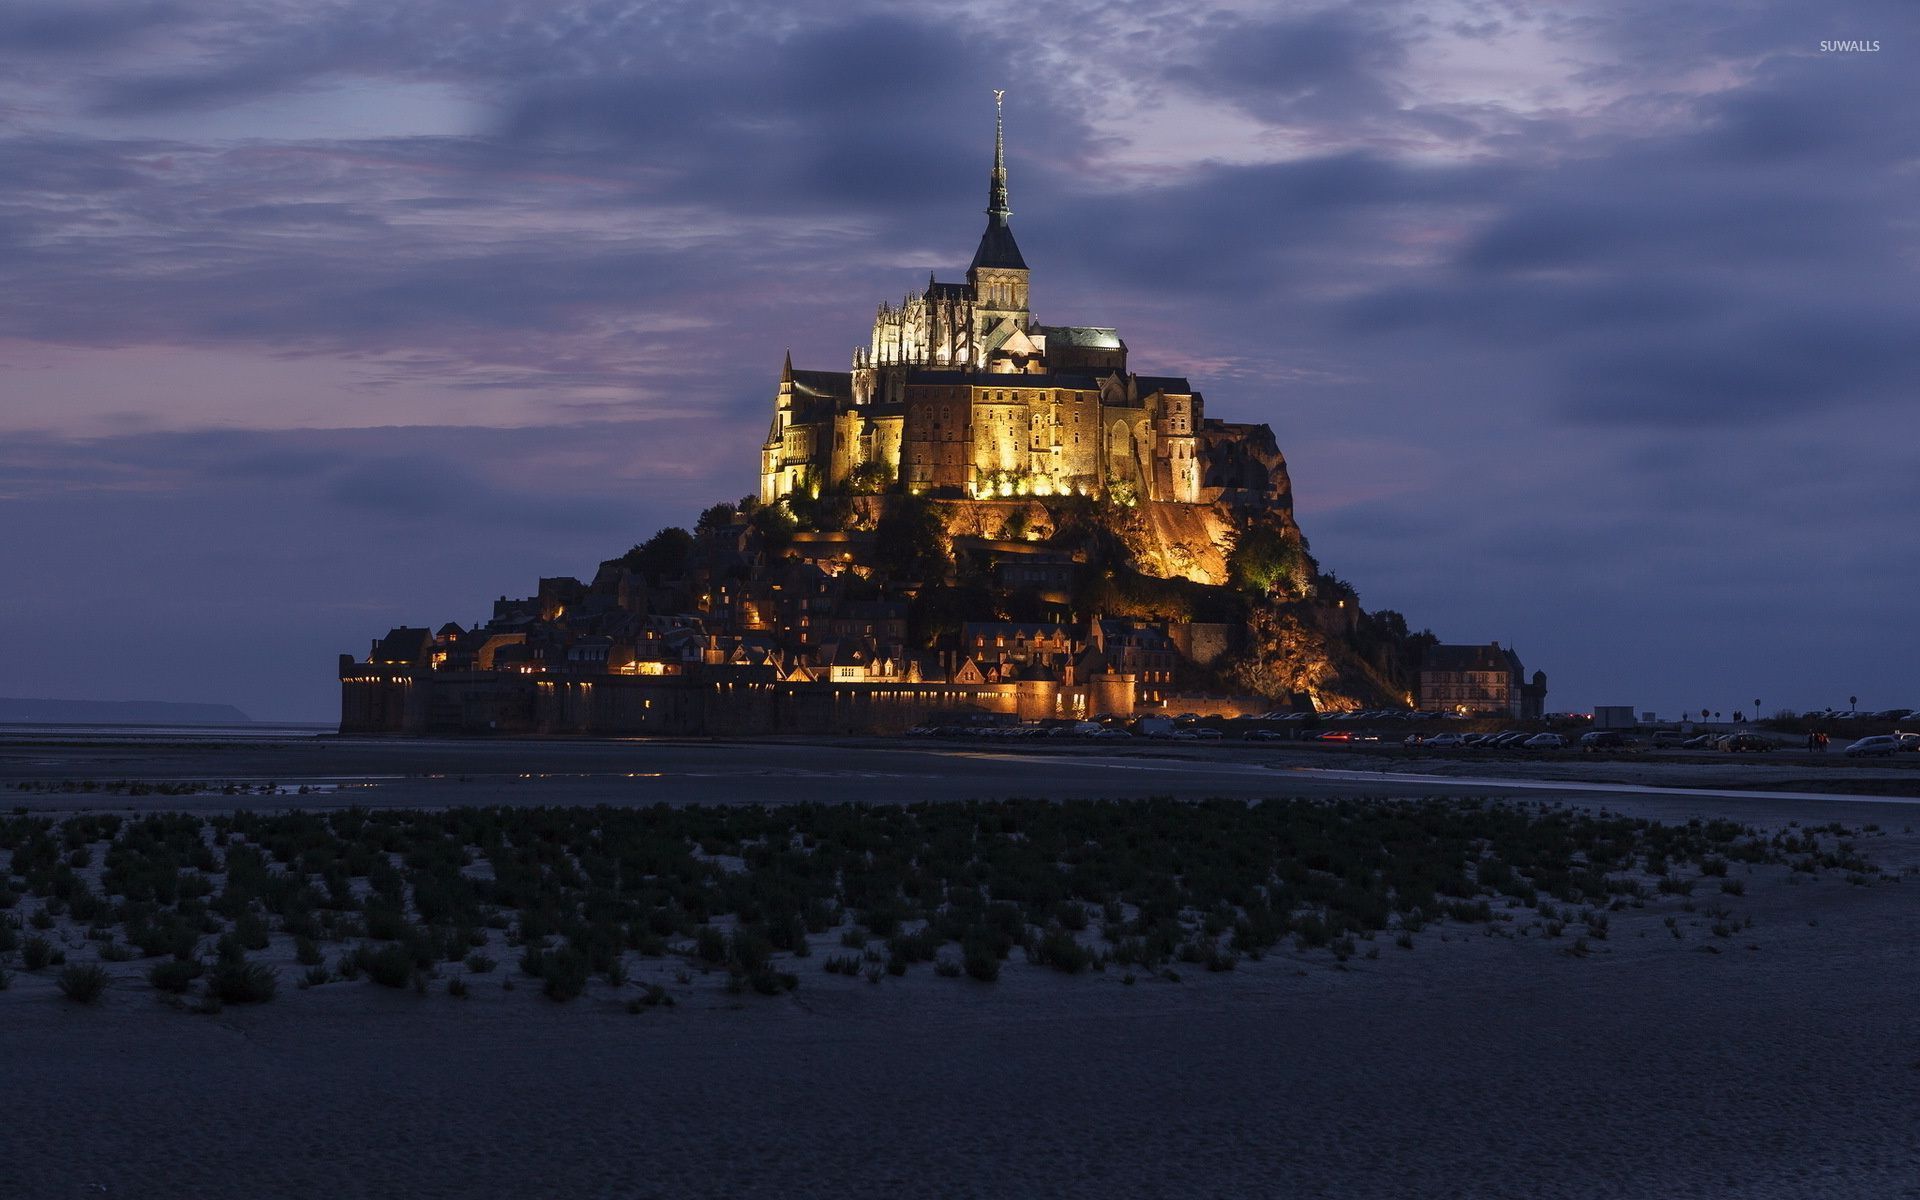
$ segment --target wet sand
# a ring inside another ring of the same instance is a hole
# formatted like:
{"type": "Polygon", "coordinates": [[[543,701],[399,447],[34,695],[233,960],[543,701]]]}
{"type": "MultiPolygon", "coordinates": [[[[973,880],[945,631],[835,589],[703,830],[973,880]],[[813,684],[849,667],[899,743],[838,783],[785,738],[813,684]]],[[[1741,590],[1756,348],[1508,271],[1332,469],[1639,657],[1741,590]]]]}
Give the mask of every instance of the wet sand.
{"type": "MultiPolygon", "coordinates": [[[[0,1107],[10,1196],[1306,1196],[1369,1197],[1920,1196],[1920,877],[1919,805],[1824,798],[1534,790],[1524,798],[1677,819],[1721,815],[1771,828],[1792,822],[1878,824],[1859,849],[1901,880],[1853,887],[1836,873],[1797,883],[1784,867],[1752,868],[1736,908],[1754,926],[1721,939],[1688,913],[1675,940],[1654,911],[1621,913],[1590,957],[1571,957],[1563,940],[1461,927],[1366,961],[1284,951],[1224,974],[1122,984],[1119,971],[1072,977],[1016,962],[991,986],[919,972],[877,984],[823,973],[817,951],[790,997],[730,996],[698,976],[678,1007],[632,1015],[603,983],[564,1007],[486,976],[466,1000],[339,982],[211,1017],[172,1011],[141,986],[117,987],[94,1009],[59,1002],[47,980],[20,976],[0,998],[0,1107]]],[[[686,746],[578,743],[328,743],[324,745],[122,749],[0,746],[0,783],[71,778],[374,784],[315,796],[138,797],[7,791],[8,802],[44,811],[425,804],[939,800],[992,795],[1276,795],[1488,793],[1496,786],[1307,774],[1284,756],[1010,752],[870,745],[686,746]]]]}

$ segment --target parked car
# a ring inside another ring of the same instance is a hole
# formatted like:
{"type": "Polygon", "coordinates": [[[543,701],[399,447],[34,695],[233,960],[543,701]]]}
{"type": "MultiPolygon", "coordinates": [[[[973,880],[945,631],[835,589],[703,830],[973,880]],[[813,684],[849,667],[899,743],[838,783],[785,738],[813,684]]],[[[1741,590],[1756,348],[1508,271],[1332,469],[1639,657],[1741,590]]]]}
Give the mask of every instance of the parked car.
{"type": "Polygon", "coordinates": [[[1353,735],[1350,731],[1340,730],[1332,730],[1319,733],[1313,740],[1332,742],[1348,742],[1353,740],[1353,735]]]}
{"type": "Polygon", "coordinates": [[[1285,735],[1276,731],[1264,729],[1253,729],[1244,734],[1243,740],[1259,742],[1278,741],[1286,740],[1285,735]]]}
{"type": "Polygon", "coordinates": [[[1461,734],[1443,733],[1427,739],[1424,744],[1427,748],[1442,749],[1460,748],[1466,744],[1461,734]]]}
{"type": "Polygon", "coordinates": [[[1777,746],[1773,740],[1754,733],[1735,733],[1720,740],[1719,748],[1729,753],[1758,752],[1772,752],[1777,746]]]}
{"type": "Polygon", "coordinates": [[[1693,749],[1712,749],[1720,735],[1709,733],[1697,735],[1688,739],[1682,743],[1682,748],[1693,749]]]}
{"type": "Polygon", "coordinates": [[[1886,735],[1875,735],[1858,739],[1845,748],[1844,753],[1850,757],[1889,756],[1899,751],[1900,747],[1899,739],[1886,735]]]}
{"type": "Polygon", "coordinates": [[[1896,732],[1894,736],[1899,743],[1899,751],[1904,752],[1920,752],[1920,732],[1896,732]]]}
{"type": "Polygon", "coordinates": [[[1225,737],[1221,730],[1209,727],[1199,727],[1191,731],[1194,738],[1201,740],[1221,740],[1225,737]]]}
{"type": "Polygon", "coordinates": [[[1564,749],[1568,744],[1566,738],[1560,734],[1551,732],[1545,732],[1530,736],[1522,744],[1525,748],[1538,750],[1551,749],[1564,749]]]}
{"type": "Polygon", "coordinates": [[[1685,746],[1690,739],[1687,735],[1677,731],[1661,730],[1652,734],[1651,741],[1656,748],[1672,748],[1685,746]]]}
{"type": "Polygon", "coordinates": [[[1617,730],[1594,730],[1582,734],[1577,741],[1583,751],[1594,752],[1610,749],[1625,748],[1631,744],[1629,739],[1617,730]]]}

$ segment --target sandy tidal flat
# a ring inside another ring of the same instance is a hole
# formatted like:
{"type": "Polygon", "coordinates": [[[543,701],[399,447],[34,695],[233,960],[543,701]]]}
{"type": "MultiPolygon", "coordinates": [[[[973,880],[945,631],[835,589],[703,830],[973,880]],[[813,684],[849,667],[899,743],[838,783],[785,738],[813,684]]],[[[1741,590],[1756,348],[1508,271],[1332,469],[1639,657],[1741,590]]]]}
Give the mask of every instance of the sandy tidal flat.
{"type": "Polygon", "coordinates": [[[266,955],[282,967],[275,1001],[201,1016],[175,1009],[134,978],[120,978],[95,1007],[59,1000],[49,972],[19,972],[0,998],[0,1112],[7,1196],[1128,1196],[1531,1197],[1920,1196],[1919,843],[1904,805],[1581,796],[1574,803],[1678,820],[1712,811],[1771,830],[1794,822],[1876,824],[1856,845],[1897,882],[1849,883],[1841,871],[1798,876],[1783,865],[1733,866],[1745,894],[1668,897],[1612,914],[1608,935],[1577,956],[1525,909],[1488,926],[1434,922],[1405,951],[1383,934],[1347,962],[1287,945],[1221,974],[1182,966],[1180,982],[1117,968],[1068,976],[1012,957],[996,984],[937,976],[924,965],[875,983],[822,970],[838,940],[818,934],[789,995],[735,995],[680,959],[645,960],[621,989],[597,979],[571,1004],[546,1001],[500,943],[497,971],[470,977],[467,998],[342,981],[302,990],[283,935],[266,955]],[[667,987],[677,1003],[630,1014],[626,1003],[649,981],[667,987]],[[1707,908],[1725,903],[1737,927],[1717,936],[1707,908]]]}

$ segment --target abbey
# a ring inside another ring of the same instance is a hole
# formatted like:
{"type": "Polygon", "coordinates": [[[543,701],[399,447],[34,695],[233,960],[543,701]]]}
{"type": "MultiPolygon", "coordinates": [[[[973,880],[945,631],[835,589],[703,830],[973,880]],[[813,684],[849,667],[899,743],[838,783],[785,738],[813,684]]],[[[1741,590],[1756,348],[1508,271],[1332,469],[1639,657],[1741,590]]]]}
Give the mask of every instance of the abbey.
{"type": "Polygon", "coordinates": [[[1041,325],[1029,309],[1030,272],[1010,227],[1000,93],[996,93],[996,138],[986,226],[962,284],[929,279],[924,292],[878,308],[868,344],[855,350],[850,372],[794,370],[789,354],[778,385],[773,423],[762,451],[761,502],[855,481],[868,489],[971,499],[1078,494],[1118,499],[1200,503],[1209,459],[1233,460],[1236,442],[1258,428],[1204,421],[1201,398],[1184,378],[1132,374],[1125,344],[1113,328],[1041,325]]]}

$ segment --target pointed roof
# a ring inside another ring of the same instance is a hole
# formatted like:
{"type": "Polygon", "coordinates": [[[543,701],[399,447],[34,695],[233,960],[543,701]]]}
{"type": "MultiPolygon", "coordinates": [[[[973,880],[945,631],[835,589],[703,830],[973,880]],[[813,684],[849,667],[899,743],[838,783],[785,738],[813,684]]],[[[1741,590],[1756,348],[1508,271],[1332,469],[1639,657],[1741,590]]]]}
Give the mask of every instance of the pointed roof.
{"type": "Polygon", "coordinates": [[[1002,104],[1004,91],[995,90],[996,132],[994,165],[990,181],[989,219],[969,269],[1028,269],[1010,229],[1004,151],[1002,104]]]}

